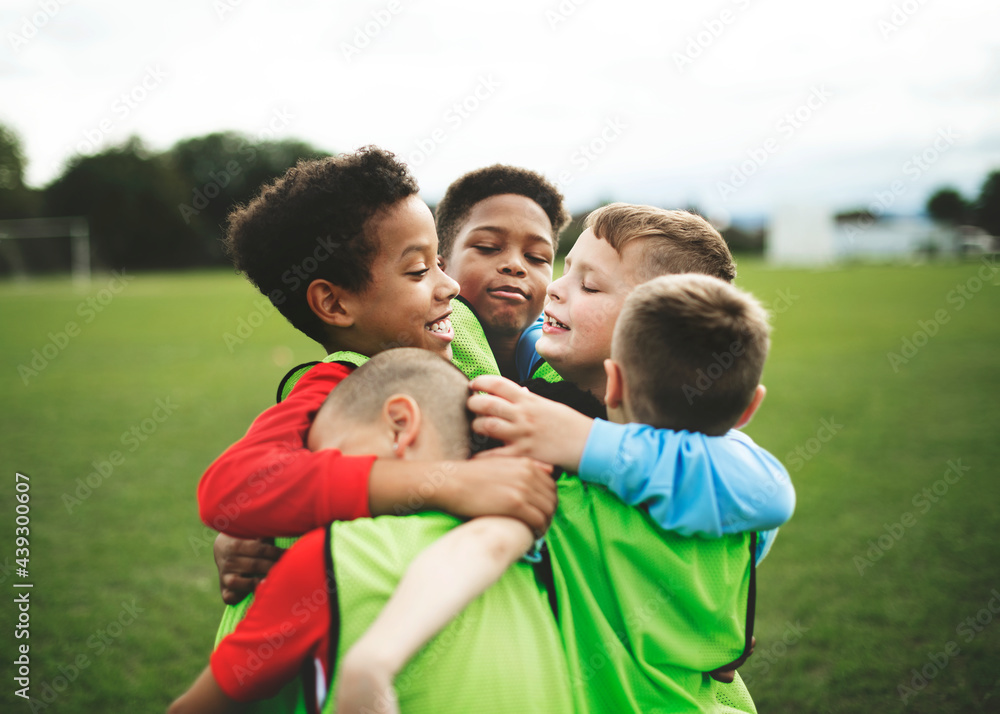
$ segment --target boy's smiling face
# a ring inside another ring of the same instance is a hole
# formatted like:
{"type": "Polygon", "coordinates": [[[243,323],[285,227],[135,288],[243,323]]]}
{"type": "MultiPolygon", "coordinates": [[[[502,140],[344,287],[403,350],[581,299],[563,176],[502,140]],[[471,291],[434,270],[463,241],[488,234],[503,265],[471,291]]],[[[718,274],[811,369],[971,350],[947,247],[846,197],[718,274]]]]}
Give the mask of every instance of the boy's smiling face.
{"type": "Polygon", "coordinates": [[[445,263],[445,269],[460,285],[461,294],[475,309],[487,331],[506,335],[517,335],[531,324],[541,312],[547,286],[551,280],[554,253],[551,224],[544,210],[532,200],[524,196],[512,194],[501,194],[484,199],[473,206],[455,239],[451,253],[445,263]]]}
{"type": "Polygon", "coordinates": [[[432,215],[426,204],[417,196],[410,196],[371,218],[365,228],[378,238],[378,254],[371,264],[371,283],[360,293],[345,293],[343,300],[353,318],[351,342],[354,350],[367,355],[373,355],[389,347],[406,346],[428,349],[450,360],[453,332],[448,317],[451,313],[450,300],[458,293],[458,285],[437,266],[437,236],[432,215]]]}
{"type": "Polygon", "coordinates": [[[537,341],[536,350],[565,378],[603,399],[605,379],[603,361],[610,357],[612,335],[617,318],[627,297],[636,285],[633,267],[638,257],[635,242],[627,245],[621,256],[608,242],[597,237],[590,228],[583,232],[566,258],[564,275],[549,285],[544,315],[543,336],[537,341]]]}

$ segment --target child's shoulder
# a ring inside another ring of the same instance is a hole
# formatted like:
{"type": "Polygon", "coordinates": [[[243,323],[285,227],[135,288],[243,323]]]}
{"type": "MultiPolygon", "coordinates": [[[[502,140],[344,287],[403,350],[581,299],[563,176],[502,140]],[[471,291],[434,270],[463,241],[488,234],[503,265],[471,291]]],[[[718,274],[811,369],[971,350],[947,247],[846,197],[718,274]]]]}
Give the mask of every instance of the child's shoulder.
{"type": "Polygon", "coordinates": [[[334,386],[348,376],[362,362],[357,359],[334,359],[342,355],[354,355],[354,353],[334,353],[322,361],[314,361],[301,364],[291,369],[282,379],[278,386],[276,402],[280,403],[285,400],[293,391],[302,388],[324,385],[329,389],[331,381],[334,386]]]}

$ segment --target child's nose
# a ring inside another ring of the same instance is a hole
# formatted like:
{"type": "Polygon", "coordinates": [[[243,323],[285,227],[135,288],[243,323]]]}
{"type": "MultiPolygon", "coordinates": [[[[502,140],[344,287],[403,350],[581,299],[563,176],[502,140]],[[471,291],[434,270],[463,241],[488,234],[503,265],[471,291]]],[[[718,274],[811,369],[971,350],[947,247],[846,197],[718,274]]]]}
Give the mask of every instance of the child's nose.
{"type": "Polygon", "coordinates": [[[564,277],[560,277],[550,283],[546,290],[546,297],[550,300],[561,300],[561,288],[564,277]]]}
{"type": "Polygon", "coordinates": [[[519,258],[518,254],[508,251],[502,257],[499,265],[499,269],[502,274],[509,275],[523,276],[527,273],[522,259],[519,258]]]}
{"type": "Polygon", "coordinates": [[[441,301],[449,301],[459,294],[460,286],[455,280],[441,270],[441,281],[437,287],[436,294],[441,301]]]}

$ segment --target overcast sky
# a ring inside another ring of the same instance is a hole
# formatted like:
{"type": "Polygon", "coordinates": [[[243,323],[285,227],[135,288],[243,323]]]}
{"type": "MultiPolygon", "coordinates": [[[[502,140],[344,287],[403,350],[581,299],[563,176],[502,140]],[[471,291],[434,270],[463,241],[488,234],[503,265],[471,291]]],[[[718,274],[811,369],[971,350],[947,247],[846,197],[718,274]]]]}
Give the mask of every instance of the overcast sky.
{"type": "Polygon", "coordinates": [[[93,152],[136,134],[157,150],[180,139],[232,128],[256,136],[299,137],[329,151],[343,151],[374,142],[408,159],[429,201],[437,201],[450,181],[468,170],[499,161],[534,168],[558,182],[575,210],[602,198],[676,206],[693,203],[723,219],[802,201],[841,209],[880,201],[891,210],[920,210],[932,189],[947,183],[974,194],[988,170],[1000,168],[1000,4],[992,0],[843,0],[837,3],[788,0],[717,0],[701,3],[588,0],[482,3],[436,0],[379,0],[337,4],[307,0],[185,0],[146,2],[7,1],[0,13],[0,119],[19,133],[28,158],[27,182],[40,187],[56,177],[71,154],[93,152]]]}

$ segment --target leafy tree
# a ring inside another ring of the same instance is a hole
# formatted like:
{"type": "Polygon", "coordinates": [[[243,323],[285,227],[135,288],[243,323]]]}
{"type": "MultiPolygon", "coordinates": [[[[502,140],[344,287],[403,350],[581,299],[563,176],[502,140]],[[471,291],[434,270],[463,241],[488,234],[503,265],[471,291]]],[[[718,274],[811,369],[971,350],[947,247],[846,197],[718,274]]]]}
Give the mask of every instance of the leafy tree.
{"type": "Polygon", "coordinates": [[[300,159],[314,159],[330,155],[304,142],[292,139],[273,141],[253,142],[250,137],[236,132],[226,131],[180,141],[167,152],[167,159],[172,162],[186,187],[186,198],[176,205],[176,209],[186,224],[193,226],[213,256],[221,256],[220,241],[228,214],[235,205],[245,203],[254,197],[262,185],[281,175],[300,159]]]}
{"type": "Polygon", "coordinates": [[[73,157],[65,172],[45,190],[45,208],[48,215],[81,215],[89,217],[92,247],[97,262],[112,268],[169,268],[205,264],[209,256],[196,231],[185,223],[176,207],[184,198],[184,184],[173,165],[161,156],[149,154],[138,138],[132,137],[123,144],[94,155],[73,157]]]}
{"type": "Polygon", "coordinates": [[[959,224],[967,221],[969,209],[968,203],[957,190],[949,187],[940,189],[929,198],[926,205],[926,209],[931,218],[942,223],[959,224]]]}
{"type": "Polygon", "coordinates": [[[19,137],[12,129],[0,124],[0,219],[23,218],[36,216],[40,205],[39,193],[25,186],[23,179],[26,162],[19,137]]]}
{"type": "Polygon", "coordinates": [[[975,222],[992,236],[1000,236],[1000,171],[992,171],[983,183],[979,196],[974,205],[975,222]]]}

